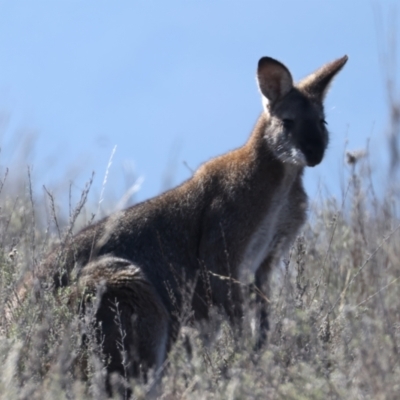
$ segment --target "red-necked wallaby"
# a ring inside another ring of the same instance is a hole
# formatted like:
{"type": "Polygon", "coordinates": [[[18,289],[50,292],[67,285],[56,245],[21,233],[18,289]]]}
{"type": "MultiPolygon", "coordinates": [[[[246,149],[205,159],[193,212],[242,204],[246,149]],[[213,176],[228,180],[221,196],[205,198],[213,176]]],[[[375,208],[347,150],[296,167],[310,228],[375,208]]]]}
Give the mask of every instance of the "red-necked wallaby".
{"type": "MultiPolygon", "coordinates": [[[[345,56],[322,67],[295,86],[288,69],[280,62],[268,57],[261,58],[258,64],[257,79],[263,102],[263,110],[248,140],[242,147],[206,162],[194,173],[193,177],[174,189],[102,220],[80,231],[65,245],[62,259],[55,250],[42,265],[41,271],[63,271],[54,275],[54,287],[66,286],[75,282],[91,291],[101,286],[101,299],[94,314],[103,339],[103,351],[109,358],[108,371],[136,376],[139,368],[160,367],[166,358],[168,350],[178,334],[183,307],[190,304],[195,319],[207,318],[211,306],[221,306],[233,322],[240,321],[242,314],[242,287],[249,277],[255,282],[260,303],[266,302],[270,270],[293,242],[306,217],[307,199],[302,182],[303,171],[306,166],[315,166],[322,161],[328,142],[328,135],[323,107],[323,100],[331,81],[347,61],[345,56]],[[118,344],[122,342],[126,353],[124,362],[118,344]],[[121,339],[121,329],[125,332],[121,339]]],[[[260,341],[268,325],[267,315],[264,307],[260,317],[260,341]]]]}

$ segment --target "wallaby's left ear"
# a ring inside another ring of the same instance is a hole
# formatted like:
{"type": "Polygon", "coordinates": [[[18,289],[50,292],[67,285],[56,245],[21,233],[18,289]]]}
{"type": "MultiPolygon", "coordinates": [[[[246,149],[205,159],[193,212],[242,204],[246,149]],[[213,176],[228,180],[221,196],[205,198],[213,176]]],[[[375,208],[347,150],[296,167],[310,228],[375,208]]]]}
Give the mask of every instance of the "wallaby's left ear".
{"type": "Polygon", "coordinates": [[[269,102],[273,103],[285,96],[293,87],[293,79],[288,69],[280,62],[270,57],[264,57],[259,60],[257,74],[258,85],[262,94],[269,102]]]}
{"type": "Polygon", "coordinates": [[[334,61],[326,64],[310,75],[302,80],[297,86],[300,90],[305,91],[308,95],[317,99],[322,102],[328,90],[329,85],[336,74],[340,71],[347,61],[348,59],[347,55],[334,61]]]}

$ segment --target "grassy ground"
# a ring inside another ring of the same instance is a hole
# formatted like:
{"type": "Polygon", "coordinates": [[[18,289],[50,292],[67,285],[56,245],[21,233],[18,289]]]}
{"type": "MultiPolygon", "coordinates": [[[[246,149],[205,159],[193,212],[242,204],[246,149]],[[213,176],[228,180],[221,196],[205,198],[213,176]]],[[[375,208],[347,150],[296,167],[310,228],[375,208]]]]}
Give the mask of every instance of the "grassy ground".
{"type": "MultiPolygon", "coordinates": [[[[348,178],[342,199],[324,198],[310,210],[310,219],[281,266],[276,268],[272,282],[270,329],[267,346],[254,352],[254,314],[250,295],[246,306],[244,333],[240,339],[235,338],[225,318],[217,313],[210,323],[196,328],[185,328],[169,356],[169,367],[164,370],[162,399],[398,399],[400,391],[400,246],[399,194],[389,190],[384,196],[376,197],[369,175],[368,160],[354,154],[348,156],[348,178]]],[[[105,398],[103,365],[89,324],[79,319],[69,303],[69,288],[57,298],[43,291],[38,299],[33,292],[15,311],[12,324],[5,324],[4,311],[0,315],[0,397],[6,399],[66,399],[105,398]],[[88,347],[82,347],[82,329],[86,330],[88,347]]],[[[90,207],[85,208],[87,190],[74,210],[70,212],[69,223],[55,218],[57,212],[51,195],[47,195],[47,216],[35,201],[28,174],[24,190],[19,193],[0,192],[0,310],[4,310],[6,303],[23,272],[38,264],[51,243],[90,221],[90,207]]],[[[135,398],[144,398],[152,383],[132,382],[135,398]]],[[[1,182],[8,181],[5,173],[1,182]]]]}
{"type": "MultiPolygon", "coordinates": [[[[342,200],[326,199],[311,211],[311,218],[281,266],[276,268],[272,283],[271,310],[271,327],[267,345],[260,351],[254,352],[253,312],[250,298],[246,307],[244,335],[240,338],[235,338],[226,319],[217,314],[207,326],[185,329],[169,356],[169,366],[164,373],[162,398],[167,399],[337,399],[396,399],[400,392],[400,235],[398,214],[399,198],[394,193],[385,195],[383,201],[376,198],[368,176],[361,173],[367,161],[350,158],[348,185],[342,200]]],[[[0,355],[2,370],[0,377],[0,394],[3,399],[105,398],[103,366],[93,343],[83,352],[81,344],[82,323],[68,304],[68,289],[57,299],[48,293],[36,300],[33,295],[15,310],[12,323],[7,325],[1,312],[0,355]],[[85,379],[79,379],[77,364],[85,364],[85,379]]],[[[55,236],[68,234],[69,228],[60,226],[51,233],[48,226],[37,223],[42,217],[36,206],[29,188],[17,198],[2,192],[0,224],[0,307],[2,311],[23,271],[37,265],[55,236]]],[[[135,397],[144,398],[151,384],[133,382],[135,397]]],[[[78,225],[82,205],[78,204],[76,211],[71,213],[71,222],[78,225]]],[[[51,198],[48,207],[51,221],[53,208],[51,198]]]]}

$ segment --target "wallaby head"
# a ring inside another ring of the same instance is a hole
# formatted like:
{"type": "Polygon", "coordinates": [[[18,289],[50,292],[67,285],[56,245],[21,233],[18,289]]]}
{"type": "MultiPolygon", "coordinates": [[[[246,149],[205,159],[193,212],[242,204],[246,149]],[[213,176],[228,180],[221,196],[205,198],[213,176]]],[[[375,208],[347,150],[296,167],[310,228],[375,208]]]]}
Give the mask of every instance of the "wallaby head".
{"type": "Polygon", "coordinates": [[[262,57],[258,64],[257,76],[259,88],[263,98],[264,110],[270,120],[265,136],[274,154],[283,162],[300,166],[315,166],[321,162],[328,143],[328,135],[323,106],[323,99],[333,78],[337,74],[349,58],[345,56],[324,66],[295,85],[290,72],[281,62],[269,57],[262,57]]]}

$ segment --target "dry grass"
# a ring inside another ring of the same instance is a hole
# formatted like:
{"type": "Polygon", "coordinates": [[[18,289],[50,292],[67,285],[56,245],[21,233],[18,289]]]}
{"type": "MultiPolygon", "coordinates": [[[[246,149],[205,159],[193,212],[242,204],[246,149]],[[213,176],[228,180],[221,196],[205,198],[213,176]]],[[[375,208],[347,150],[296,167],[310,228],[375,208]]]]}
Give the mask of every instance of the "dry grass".
{"type": "MultiPolygon", "coordinates": [[[[251,398],[270,399],[325,399],[329,398],[396,399],[400,390],[400,221],[398,217],[399,197],[393,192],[379,199],[375,196],[368,174],[368,160],[350,156],[348,187],[342,200],[325,199],[312,210],[312,217],[281,266],[277,268],[273,277],[271,305],[271,327],[267,345],[260,351],[254,352],[255,340],[252,301],[248,302],[243,336],[236,338],[224,317],[216,312],[211,322],[195,328],[186,328],[169,355],[169,366],[164,370],[162,399],[233,399],[251,398]]],[[[69,303],[69,287],[57,299],[50,293],[41,290],[39,298],[33,294],[16,310],[12,324],[6,325],[2,317],[0,343],[0,359],[3,366],[0,381],[0,397],[9,399],[78,398],[105,398],[103,363],[89,322],[79,318],[69,303]],[[85,344],[82,346],[82,331],[85,331],[85,344]]],[[[10,198],[5,192],[1,193],[0,238],[0,306],[2,310],[23,271],[36,266],[54,238],[70,235],[84,206],[86,193],[71,214],[69,227],[55,223],[55,206],[50,195],[48,207],[51,223],[42,226],[36,221],[43,216],[36,207],[33,194],[30,189],[17,198],[10,198]]],[[[131,382],[135,398],[144,398],[152,383],[131,382]]]]}

